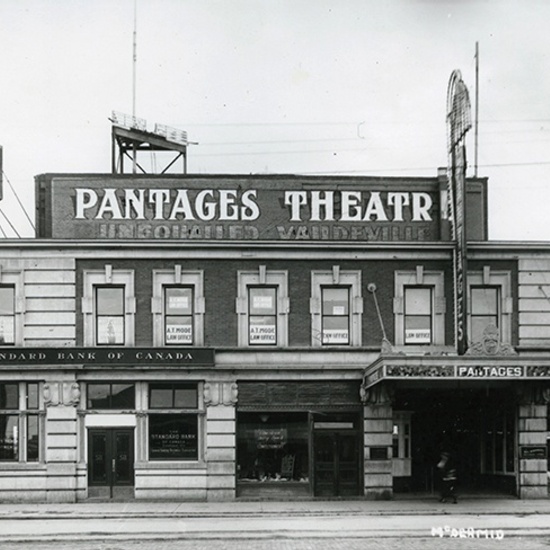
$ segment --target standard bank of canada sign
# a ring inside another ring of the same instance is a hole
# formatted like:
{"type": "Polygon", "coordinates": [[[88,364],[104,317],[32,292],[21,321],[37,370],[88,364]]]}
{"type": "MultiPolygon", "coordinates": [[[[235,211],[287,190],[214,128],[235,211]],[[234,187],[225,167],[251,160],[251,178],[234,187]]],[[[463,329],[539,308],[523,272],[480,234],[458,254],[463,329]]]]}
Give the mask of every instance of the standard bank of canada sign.
{"type": "Polygon", "coordinates": [[[51,236],[56,238],[187,240],[354,241],[439,241],[439,193],[432,180],[394,181],[364,178],[342,179],[273,178],[265,177],[183,177],[177,178],[57,177],[51,178],[49,198],[51,202],[51,236]]]}

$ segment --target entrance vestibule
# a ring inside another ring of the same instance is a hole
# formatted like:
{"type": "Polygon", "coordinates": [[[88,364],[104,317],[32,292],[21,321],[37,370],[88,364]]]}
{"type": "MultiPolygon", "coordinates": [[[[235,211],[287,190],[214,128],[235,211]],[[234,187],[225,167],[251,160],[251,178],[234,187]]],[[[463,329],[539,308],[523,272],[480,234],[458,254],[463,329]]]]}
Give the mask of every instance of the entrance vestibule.
{"type": "Polygon", "coordinates": [[[403,428],[403,414],[410,419],[409,435],[410,455],[410,472],[400,477],[394,475],[394,492],[436,493],[439,487],[437,467],[441,452],[450,452],[457,470],[459,491],[469,493],[517,494],[516,427],[516,403],[512,392],[505,388],[487,388],[481,389],[465,388],[433,389],[403,388],[396,390],[394,404],[394,434],[403,428]]]}

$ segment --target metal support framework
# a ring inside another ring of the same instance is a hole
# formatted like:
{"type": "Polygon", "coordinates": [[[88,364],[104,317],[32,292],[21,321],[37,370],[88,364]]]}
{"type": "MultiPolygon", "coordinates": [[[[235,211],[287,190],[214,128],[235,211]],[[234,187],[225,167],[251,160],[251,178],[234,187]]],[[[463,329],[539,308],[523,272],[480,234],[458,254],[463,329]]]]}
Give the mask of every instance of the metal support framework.
{"type": "Polygon", "coordinates": [[[138,154],[145,152],[170,152],[175,155],[166,165],[160,173],[165,174],[181,157],[183,160],[183,174],[187,174],[187,143],[177,143],[169,140],[159,134],[133,128],[126,128],[113,124],[112,129],[112,174],[125,174],[125,166],[124,161],[126,157],[131,161],[133,174],[139,170],[144,174],[148,173],[138,161],[138,154]]]}

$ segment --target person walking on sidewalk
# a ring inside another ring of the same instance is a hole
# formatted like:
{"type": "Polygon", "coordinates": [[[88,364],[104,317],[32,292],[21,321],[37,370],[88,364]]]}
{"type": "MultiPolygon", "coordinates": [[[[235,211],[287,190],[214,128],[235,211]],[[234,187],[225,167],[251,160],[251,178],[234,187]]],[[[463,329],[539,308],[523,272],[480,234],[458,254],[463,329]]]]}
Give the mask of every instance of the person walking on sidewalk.
{"type": "Polygon", "coordinates": [[[440,473],[441,487],[440,502],[444,503],[451,498],[453,503],[457,503],[456,489],[457,477],[457,472],[450,453],[448,452],[442,452],[440,462],[436,465],[440,473]]]}

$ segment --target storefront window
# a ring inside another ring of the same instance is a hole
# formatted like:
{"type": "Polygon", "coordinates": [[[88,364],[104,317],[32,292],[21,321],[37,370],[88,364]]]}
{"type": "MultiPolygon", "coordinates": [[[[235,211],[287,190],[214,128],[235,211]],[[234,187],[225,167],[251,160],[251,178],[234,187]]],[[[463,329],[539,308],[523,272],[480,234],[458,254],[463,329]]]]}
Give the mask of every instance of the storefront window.
{"type": "Polygon", "coordinates": [[[195,461],[199,459],[199,415],[198,388],[197,384],[181,383],[165,383],[161,384],[149,384],[149,409],[159,412],[150,413],[148,418],[149,442],[149,460],[195,461]]]}
{"type": "Polygon", "coordinates": [[[149,456],[150,460],[198,460],[198,432],[197,415],[171,414],[149,414],[149,456]]]}
{"type": "Polygon", "coordinates": [[[39,460],[41,424],[39,413],[40,402],[38,388],[38,383],[13,383],[0,383],[0,461],[18,461],[35,462],[39,460]]]}
{"type": "Polygon", "coordinates": [[[309,469],[308,444],[308,420],[307,413],[254,412],[238,414],[237,445],[238,477],[241,482],[246,483],[266,482],[273,483],[297,482],[308,483],[309,469]]]}

